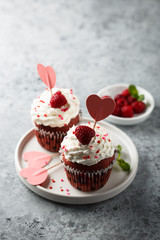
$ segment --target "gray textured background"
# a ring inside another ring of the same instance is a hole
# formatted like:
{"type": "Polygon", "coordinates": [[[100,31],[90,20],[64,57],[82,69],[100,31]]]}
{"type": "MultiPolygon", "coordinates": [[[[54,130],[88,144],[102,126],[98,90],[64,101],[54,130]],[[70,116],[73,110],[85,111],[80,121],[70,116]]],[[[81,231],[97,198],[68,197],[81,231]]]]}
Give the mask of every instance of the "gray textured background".
{"type": "Polygon", "coordinates": [[[0,1],[0,81],[1,85],[0,98],[1,154],[0,167],[0,202],[1,206],[0,213],[0,239],[24,240],[53,239],[89,239],[93,240],[114,239],[122,240],[129,239],[133,240],[146,239],[160,239],[160,150],[158,141],[160,133],[160,89],[160,1],[153,0],[129,1],[116,0],[70,1],[60,0],[32,1],[19,0],[15,1],[0,1]],[[143,87],[150,91],[155,98],[156,106],[151,117],[144,123],[137,126],[127,127],[120,127],[132,138],[139,152],[139,167],[137,175],[133,183],[121,194],[110,200],[96,204],[83,206],[69,206],[48,201],[36,195],[27,189],[17,177],[14,166],[14,150],[19,139],[31,126],[29,112],[32,99],[44,90],[44,85],[38,78],[36,67],[37,63],[54,66],[57,73],[57,86],[75,89],[81,101],[81,105],[84,115],[88,115],[85,106],[85,100],[88,94],[95,93],[103,87],[109,84],[121,82],[132,83],[143,87]]]}

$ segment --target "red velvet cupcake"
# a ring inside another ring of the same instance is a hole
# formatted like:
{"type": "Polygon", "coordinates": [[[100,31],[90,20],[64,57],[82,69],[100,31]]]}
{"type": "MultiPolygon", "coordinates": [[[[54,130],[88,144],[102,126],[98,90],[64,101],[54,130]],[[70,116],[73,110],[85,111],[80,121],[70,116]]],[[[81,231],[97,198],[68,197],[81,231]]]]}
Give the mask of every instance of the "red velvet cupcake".
{"type": "Polygon", "coordinates": [[[95,131],[91,128],[91,124],[87,125],[81,125],[77,127],[73,126],[68,132],[61,145],[60,154],[61,152],[61,159],[64,165],[66,172],[67,177],[72,186],[80,190],[85,191],[90,191],[97,190],[104,186],[108,180],[110,176],[115,157],[115,148],[105,128],[98,125],[96,126],[95,131]]]}
{"type": "Polygon", "coordinates": [[[62,141],[67,132],[71,127],[79,122],[79,101],[75,94],[74,95],[72,90],[66,89],[53,88],[52,91],[53,95],[51,98],[51,93],[49,89],[47,89],[43,92],[41,96],[33,100],[31,111],[31,115],[35,128],[35,132],[37,139],[41,146],[47,150],[54,152],[58,152],[62,141]]]}

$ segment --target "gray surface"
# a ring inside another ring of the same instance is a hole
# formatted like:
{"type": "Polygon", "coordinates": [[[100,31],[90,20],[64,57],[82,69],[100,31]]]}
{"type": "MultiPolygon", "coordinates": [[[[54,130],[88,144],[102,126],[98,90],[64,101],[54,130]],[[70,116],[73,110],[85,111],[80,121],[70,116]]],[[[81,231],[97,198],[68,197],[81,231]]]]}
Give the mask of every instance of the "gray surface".
{"type": "Polygon", "coordinates": [[[160,1],[151,0],[133,1],[95,1],[68,1],[62,0],[58,1],[30,1],[0,1],[0,80],[1,86],[0,99],[1,119],[0,117],[1,135],[0,185],[1,193],[0,201],[1,207],[0,212],[0,229],[1,235],[0,239],[22,240],[27,239],[102,239],[129,239],[133,240],[146,239],[160,239],[160,189],[159,185],[160,179],[160,150],[158,141],[160,133],[160,113],[159,108],[160,96],[159,92],[160,72],[160,1]],[[85,106],[85,100],[88,94],[96,92],[108,84],[121,82],[132,83],[143,87],[155,97],[156,106],[152,115],[145,123],[131,127],[120,127],[132,138],[139,152],[139,167],[137,175],[134,181],[126,191],[112,199],[101,203],[84,206],[70,206],[51,202],[39,197],[27,189],[17,177],[14,166],[14,153],[17,142],[24,133],[31,128],[29,112],[32,99],[44,90],[44,86],[38,77],[36,70],[37,63],[54,66],[57,73],[57,86],[76,89],[78,95],[81,101],[81,105],[84,115],[88,116],[85,106]]]}

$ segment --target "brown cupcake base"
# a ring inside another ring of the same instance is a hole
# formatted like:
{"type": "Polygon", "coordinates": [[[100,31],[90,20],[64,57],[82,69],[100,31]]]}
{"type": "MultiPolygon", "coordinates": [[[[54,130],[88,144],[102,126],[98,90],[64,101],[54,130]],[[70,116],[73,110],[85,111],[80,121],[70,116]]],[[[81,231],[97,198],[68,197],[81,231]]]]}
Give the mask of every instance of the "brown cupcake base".
{"type": "Polygon", "coordinates": [[[108,180],[110,176],[112,168],[105,173],[102,173],[101,175],[97,173],[92,174],[92,176],[89,176],[89,174],[84,172],[81,172],[76,174],[69,172],[66,169],[66,173],[68,180],[72,186],[79,190],[84,191],[93,191],[97,190],[101,188],[105,185],[108,180]]]}
{"type": "Polygon", "coordinates": [[[70,162],[65,159],[64,155],[62,155],[62,159],[68,180],[72,186],[79,190],[84,191],[94,191],[99,189],[105,185],[109,178],[112,170],[113,163],[115,158],[115,153],[112,157],[102,160],[96,164],[91,166],[86,166],[81,164],[75,163],[70,162]]]}
{"type": "Polygon", "coordinates": [[[63,139],[66,134],[65,132],[59,132],[53,133],[47,132],[43,130],[38,130],[40,129],[36,130],[35,129],[35,134],[40,145],[47,150],[53,152],[58,152],[62,141],[63,141],[63,139]]]}
{"type": "Polygon", "coordinates": [[[61,127],[62,128],[57,127],[51,128],[53,127],[47,126],[39,125],[35,123],[35,134],[40,145],[47,150],[53,152],[58,152],[64,137],[66,136],[67,132],[73,125],[77,125],[79,122],[79,115],[77,115],[73,120],[72,118],[68,125],[61,127]]]}

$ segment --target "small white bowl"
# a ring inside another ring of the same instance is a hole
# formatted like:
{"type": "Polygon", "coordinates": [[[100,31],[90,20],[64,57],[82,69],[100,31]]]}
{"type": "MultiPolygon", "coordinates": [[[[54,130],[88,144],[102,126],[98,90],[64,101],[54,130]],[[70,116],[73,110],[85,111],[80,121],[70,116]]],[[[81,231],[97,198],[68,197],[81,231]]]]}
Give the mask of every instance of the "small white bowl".
{"type": "MultiPolygon", "coordinates": [[[[121,125],[134,125],[142,122],[146,120],[149,116],[153,110],[155,104],[152,96],[149,92],[144,89],[140,87],[136,86],[140,95],[144,93],[145,99],[144,101],[146,105],[147,104],[146,110],[142,113],[138,114],[136,114],[131,118],[125,118],[112,115],[109,116],[106,120],[108,120],[110,122],[121,125]]],[[[117,94],[121,94],[121,92],[125,89],[129,87],[129,84],[113,84],[115,85],[110,85],[100,90],[97,94],[101,97],[105,96],[106,95],[111,96],[113,99],[117,94]]]]}

